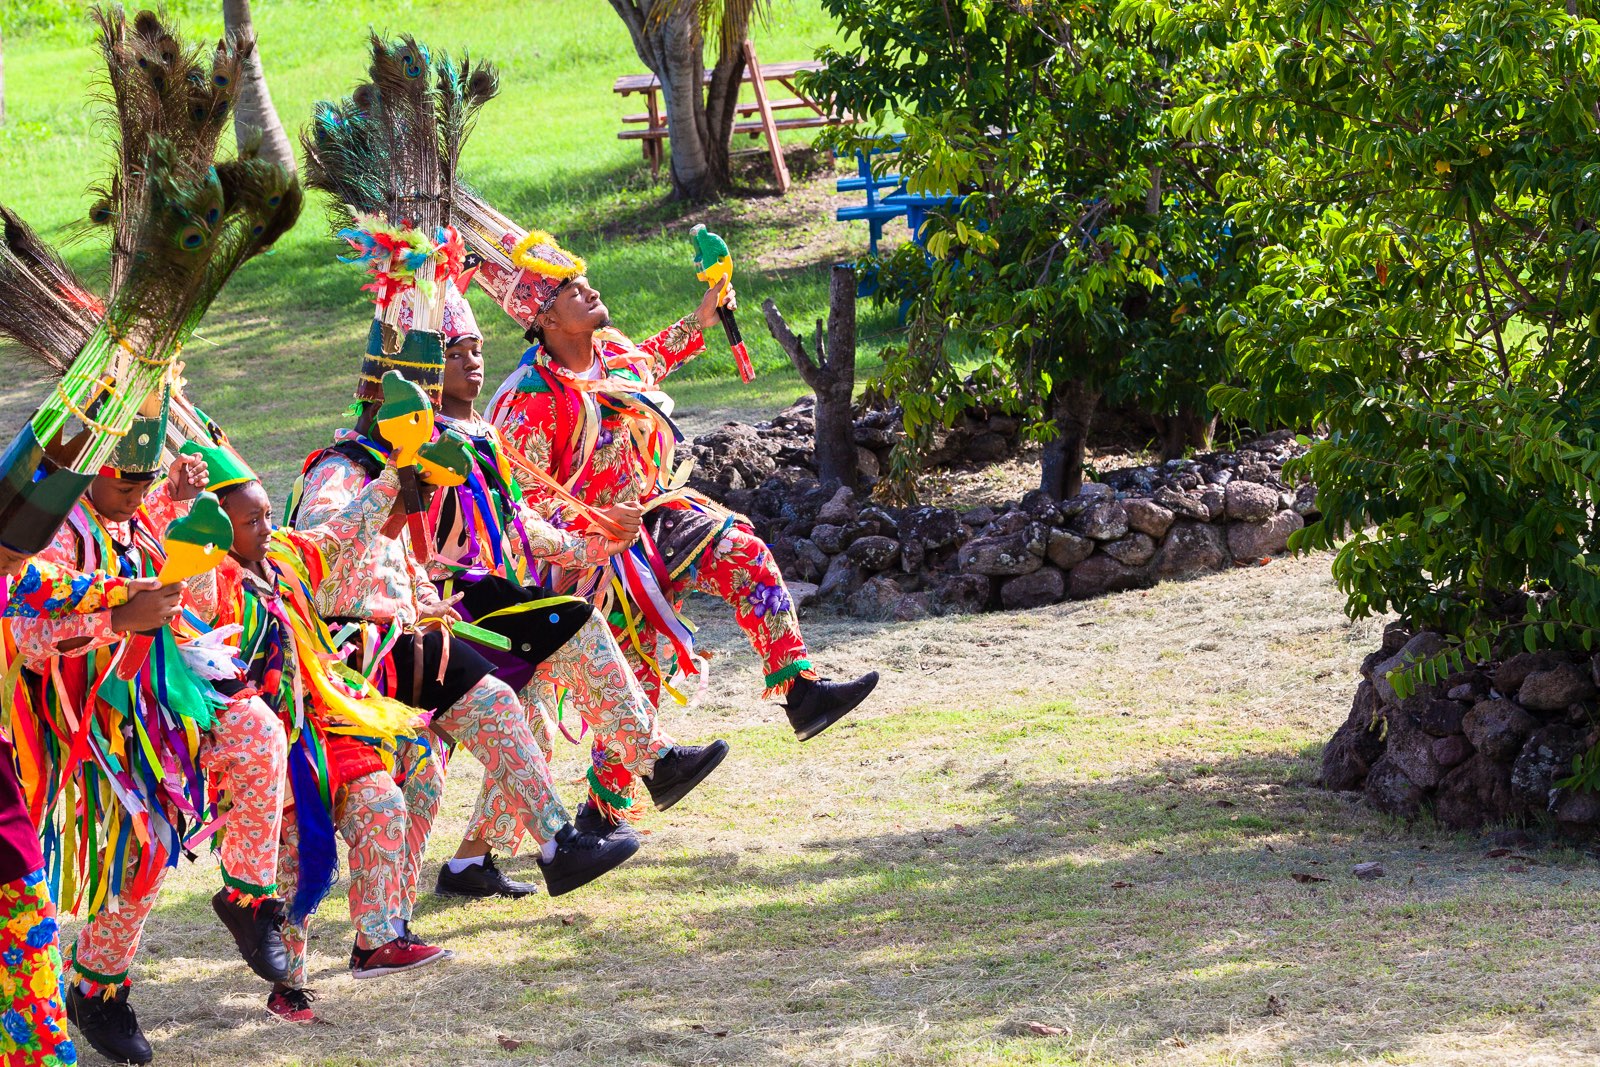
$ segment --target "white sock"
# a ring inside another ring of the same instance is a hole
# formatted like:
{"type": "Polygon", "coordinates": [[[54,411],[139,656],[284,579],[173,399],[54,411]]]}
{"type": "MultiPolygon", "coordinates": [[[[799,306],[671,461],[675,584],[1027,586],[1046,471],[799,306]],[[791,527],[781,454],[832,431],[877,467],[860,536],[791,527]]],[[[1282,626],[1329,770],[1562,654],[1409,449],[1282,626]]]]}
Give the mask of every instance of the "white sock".
{"type": "Polygon", "coordinates": [[[471,867],[484,865],[485,856],[481,855],[464,859],[458,858],[451,858],[447,863],[451,873],[459,874],[471,867]]]}
{"type": "Polygon", "coordinates": [[[541,846],[541,858],[543,862],[548,863],[554,859],[557,846],[553,838],[544,842],[541,846]]]}

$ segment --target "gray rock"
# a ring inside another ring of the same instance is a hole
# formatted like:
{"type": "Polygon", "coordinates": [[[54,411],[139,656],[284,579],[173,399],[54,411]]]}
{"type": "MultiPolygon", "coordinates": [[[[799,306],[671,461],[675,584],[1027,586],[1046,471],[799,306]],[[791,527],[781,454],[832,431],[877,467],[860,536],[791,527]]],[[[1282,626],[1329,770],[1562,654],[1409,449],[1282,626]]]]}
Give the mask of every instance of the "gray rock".
{"type": "Polygon", "coordinates": [[[1509,768],[1479,753],[1450,770],[1441,780],[1435,795],[1435,813],[1440,822],[1455,829],[1476,829],[1487,823],[1503,821],[1514,813],[1517,805],[1511,788],[1509,768]]]}
{"type": "Polygon", "coordinates": [[[1371,682],[1363,681],[1358,687],[1347,719],[1324,747],[1322,758],[1321,783],[1325,788],[1338,791],[1358,790],[1362,788],[1372,766],[1384,753],[1385,741],[1381,733],[1381,723],[1373,719],[1377,708],[1371,682]]]}
{"type": "Polygon", "coordinates": [[[1103,544],[1100,550],[1119,562],[1129,566],[1137,567],[1148,563],[1156,552],[1156,542],[1148,535],[1141,532],[1132,532],[1122,538],[1103,544]]]}
{"type": "Polygon", "coordinates": [[[907,622],[928,618],[934,613],[929,593],[921,592],[903,596],[894,606],[892,615],[896,621],[907,622]]]}
{"type": "Polygon", "coordinates": [[[1114,499],[1095,503],[1070,521],[1069,527],[1074,533],[1100,541],[1115,540],[1127,534],[1129,527],[1129,517],[1125,507],[1114,499]]]}
{"type": "Polygon", "coordinates": [[[934,599],[946,611],[958,614],[975,614],[987,610],[992,593],[992,580],[986,576],[975,574],[944,575],[936,580],[931,591],[934,599]]]}
{"type": "Polygon", "coordinates": [[[1130,567],[1102,554],[1096,554],[1073,568],[1068,577],[1068,596],[1072,599],[1086,599],[1115,592],[1147,586],[1151,579],[1148,567],[1130,567]]]}
{"type": "Polygon", "coordinates": [[[1550,725],[1533,732],[1513,764],[1510,781],[1514,794],[1533,811],[1548,811],[1554,808],[1560,792],[1555,783],[1571,775],[1574,758],[1585,750],[1584,740],[1577,732],[1563,725],[1550,725]]]}
{"type": "Polygon", "coordinates": [[[1050,563],[1063,570],[1069,570],[1089,557],[1094,552],[1095,542],[1062,529],[1051,529],[1046,544],[1046,557],[1050,563]]]}
{"type": "Polygon", "coordinates": [[[1276,514],[1263,523],[1231,522],[1227,528],[1227,536],[1230,553],[1235,560],[1253,560],[1281,554],[1287,550],[1290,535],[1304,526],[1304,520],[1293,510],[1285,510],[1276,514]]]}
{"type": "Polygon", "coordinates": [[[961,520],[952,509],[925,507],[918,509],[907,518],[908,526],[906,532],[908,536],[917,540],[928,550],[937,550],[955,544],[966,535],[961,520]]]}
{"type": "Polygon", "coordinates": [[[1431,657],[1447,649],[1447,643],[1438,634],[1428,631],[1422,631],[1413,637],[1394,655],[1378,663],[1372,670],[1372,678],[1380,704],[1389,705],[1398,703],[1398,698],[1387,675],[1391,672],[1431,657]]]}
{"type": "Polygon", "coordinates": [[[1502,663],[1493,675],[1493,686],[1503,697],[1514,698],[1529,675],[1536,671],[1549,670],[1564,662],[1564,658],[1554,652],[1542,652],[1532,653],[1522,652],[1512,656],[1502,663]]]}
{"type": "Polygon", "coordinates": [[[801,612],[819,599],[819,586],[811,582],[786,579],[784,583],[789,592],[792,601],[797,611],[801,612]]]}
{"type": "Polygon", "coordinates": [[[1194,521],[1207,522],[1211,519],[1211,512],[1198,497],[1189,495],[1173,488],[1164,486],[1155,491],[1153,498],[1155,504],[1172,512],[1176,518],[1186,518],[1194,521]]]}
{"type": "Polygon", "coordinates": [[[1600,793],[1589,791],[1570,792],[1558,801],[1555,812],[1558,821],[1567,826],[1589,828],[1600,822],[1600,793]]]}
{"type": "Polygon", "coordinates": [[[1011,578],[1000,585],[1000,595],[1002,606],[1009,610],[1034,608],[1056,603],[1062,599],[1065,591],[1065,581],[1062,572],[1053,567],[1046,566],[1032,573],[1011,578]]]}
{"type": "Polygon", "coordinates": [[[1006,438],[997,433],[982,433],[975,436],[964,451],[963,458],[978,464],[997,462],[1006,459],[1010,450],[1006,438]]]}
{"type": "Polygon", "coordinates": [[[1152,561],[1151,566],[1154,575],[1160,579],[1183,578],[1221,569],[1228,565],[1229,559],[1223,531],[1214,525],[1180,519],[1174,523],[1152,561]]]}
{"type": "Polygon", "coordinates": [[[1004,535],[1020,532],[1029,526],[1034,521],[1026,512],[1019,510],[1013,510],[997,516],[982,532],[984,536],[1004,535]]]}
{"type": "Polygon", "coordinates": [[[1552,669],[1535,671],[1527,676],[1517,693],[1517,702],[1530,711],[1542,711],[1546,712],[1562,710],[1571,704],[1595,698],[1596,690],[1587,670],[1573,663],[1562,663],[1552,669]]]}
{"type": "Polygon", "coordinates": [[[963,525],[971,527],[981,527],[986,525],[996,517],[993,509],[987,506],[979,506],[962,513],[959,520],[963,525]]]}
{"type": "Polygon", "coordinates": [[[1221,486],[1211,485],[1202,489],[1199,493],[1200,503],[1206,508],[1208,521],[1215,521],[1223,517],[1225,508],[1225,491],[1221,486]]]}
{"type": "Polygon", "coordinates": [[[862,509],[858,515],[858,521],[869,521],[877,524],[877,532],[886,536],[898,537],[901,531],[899,522],[891,513],[880,507],[873,506],[862,509]]]}
{"type": "Polygon", "coordinates": [[[877,521],[859,519],[845,525],[842,532],[842,542],[846,548],[862,538],[881,535],[882,531],[877,521]]]}
{"type": "Polygon", "coordinates": [[[1457,701],[1419,694],[1403,702],[1401,706],[1411,717],[1420,730],[1436,738],[1442,738],[1462,732],[1464,717],[1471,706],[1457,701]]]}
{"type": "Polygon", "coordinates": [[[900,551],[900,544],[891,538],[876,535],[862,538],[850,544],[846,551],[846,556],[867,571],[876,572],[884,570],[893,564],[900,551]]]}
{"type": "Polygon", "coordinates": [[[926,563],[927,550],[919,540],[909,539],[901,544],[901,568],[905,573],[913,574],[922,570],[926,563]]]}
{"type": "Polygon", "coordinates": [[[1368,774],[1364,787],[1364,795],[1368,803],[1376,809],[1387,814],[1409,817],[1417,814],[1420,809],[1424,794],[1422,789],[1412,782],[1394,761],[1386,755],[1375,763],[1368,774]]]}
{"type": "Polygon", "coordinates": [[[843,554],[832,559],[819,587],[819,596],[825,600],[832,600],[846,597],[860,587],[862,580],[861,570],[843,554]]]}
{"type": "Polygon", "coordinates": [[[850,594],[847,600],[847,610],[853,617],[872,620],[885,620],[894,616],[897,607],[904,594],[898,585],[888,578],[873,577],[865,581],[857,590],[850,594]]]}
{"type": "Polygon", "coordinates": [[[1042,565],[1042,559],[1028,548],[1030,539],[1024,531],[1008,535],[976,538],[965,543],[958,552],[958,566],[962,572],[988,576],[1011,576],[1032,573],[1042,565]]]}
{"type": "Polygon", "coordinates": [[[843,526],[854,519],[856,502],[855,492],[847,486],[842,486],[835,494],[818,512],[817,521],[821,523],[843,526]]]}
{"type": "Polygon", "coordinates": [[[1475,749],[1492,760],[1505,761],[1514,757],[1537,725],[1536,720],[1518,705],[1505,699],[1479,701],[1463,718],[1462,726],[1464,733],[1475,749]]]}
{"type": "Polygon", "coordinates": [[[1228,484],[1224,492],[1224,514],[1231,522],[1259,523],[1264,522],[1275,514],[1279,504],[1277,491],[1257,482],[1235,480],[1228,484]]]}
{"type": "Polygon", "coordinates": [[[1050,525],[1059,525],[1062,520],[1059,504],[1042,490],[1036,489],[1025,494],[1020,503],[1021,509],[1036,521],[1050,525]]]}
{"type": "Polygon", "coordinates": [[[809,539],[797,539],[794,543],[794,552],[796,557],[798,577],[807,583],[819,581],[829,565],[829,557],[819,546],[809,539]]]}
{"type": "Polygon", "coordinates": [[[1397,708],[1390,708],[1387,713],[1388,727],[1386,758],[1395,764],[1417,786],[1427,790],[1436,785],[1442,775],[1442,770],[1432,750],[1434,738],[1420,730],[1407,714],[1397,708]]]}
{"type": "Polygon", "coordinates": [[[812,527],[810,541],[826,555],[836,555],[844,550],[844,526],[826,523],[820,523],[812,527]]]}
{"type": "Polygon", "coordinates": [[[874,481],[881,476],[881,465],[875,453],[868,448],[858,445],[856,449],[857,457],[857,469],[862,478],[867,481],[874,481]]]}
{"type": "Polygon", "coordinates": [[[1305,483],[1296,487],[1292,508],[1305,519],[1312,519],[1320,517],[1320,508],[1317,502],[1317,491],[1315,486],[1309,483],[1305,483]]]}
{"type": "Polygon", "coordinates": [[[1175,519],[1174,512],[1151,499],[1143,498],[1135,498],[1124,502],[1124,506],[1127,512],[1131,529],[1147,535],[1158,541],[1165,535],[1175,519]]]}
{"type": "Polygon", "coordinates": [[[1449,769],[1461,764],[1473,754],[1473,749],[1466,737],[1460,734],[1437,738],[1433,743],[1433,754],[1436,761],[1441,768],[1449,769]]]}

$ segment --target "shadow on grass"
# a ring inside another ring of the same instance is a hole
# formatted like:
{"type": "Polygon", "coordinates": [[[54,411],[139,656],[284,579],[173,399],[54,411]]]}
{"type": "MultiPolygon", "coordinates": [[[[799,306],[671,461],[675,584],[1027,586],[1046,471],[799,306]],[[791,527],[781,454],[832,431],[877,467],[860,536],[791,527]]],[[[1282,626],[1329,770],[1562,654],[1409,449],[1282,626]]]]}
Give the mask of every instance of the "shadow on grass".
{"type": "Polygon", "coordinates": [[[983,772],[968,785],[981,799],[978,819],[729,850],[684,839],[648,849],[620,872],[572,897],[514,905],[448,904],[425,897],[417,926],[440,943],[473,946],[453,964],[353,988],[337,976],[350,933],[336,896],[314,944],[314,982],[341,982],[324,1027],[262,1029],[257,991],[247,984],[219,930],[201,933],[214,966],[190,980],[141,982],[140,1004],[159,1003],[161,1054],[193,1054],[201,1062],[377,1062],[408,1030],[444,1062],[461,1055],[509,1063],[923,1061],[937,1049],[1099,1051],[1097,1062],[1118,1062],[1172,1043],[1252,1043],[1276,1057],[1372,1056],[1410,1048],[1442,1028],[1466,1028],[1540,1004],[1585,1004],[1596,983],[1583,971],[1552,973],[1547,963],[1576,934],[1593,927],[1593,867],[1570,856],[1489,861],[1475,841],[1400,826],[1307,785],[1304,761],[1290,756],[1160,766],[1122,779],[1077,784],[983,772]],[[1357,882],[1353,863],[1381,860],[1387,877],[1357,882]],[[1036,1020],[1064,1033],[1040,1039],[1025,1028],[1036,1020]],[[1540,911],[1562,914],[1558,923],[1529,922],[1540,911]]]}

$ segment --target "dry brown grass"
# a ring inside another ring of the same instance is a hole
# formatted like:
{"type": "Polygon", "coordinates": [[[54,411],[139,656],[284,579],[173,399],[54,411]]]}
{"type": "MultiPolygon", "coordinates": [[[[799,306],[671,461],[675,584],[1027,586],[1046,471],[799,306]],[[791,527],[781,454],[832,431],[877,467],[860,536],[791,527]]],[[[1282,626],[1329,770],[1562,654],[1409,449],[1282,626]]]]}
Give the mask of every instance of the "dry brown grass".
{"type": "MultiPolygon", "coordinates": [[[[871,704],[823,738],[798,748],[754,695],[755,665],[727,624],[707,609],[706,644],[720,649],[708,704],[670,724],[684,738],[730,737],[735,755],[699,793],[665,817],[651,817],[648,849],[615,876],[565,899],[465,905],[426,901],[418,927],[457,950],[455,962],[415,974],[356,984],[343,971],[350,925],[331,901],[313,947],[320,1026],[294,1028],[263,1015],[264,990],[242,970],[204,904],[216,881],[209,862],[180,871],[151,927],[134,994],[163,1064],[594,1064],[1568,1064],[1600,1060],[1590,948],[1600,920],[1593,863],[1578,854],[1547,849],[1529,861],[1487,860],[1481,840],[1394,824],[1311,786],[1318,745],[1344,716],[1355,668],[1379,627],[1345,620],[1322,557],[1031,613],[882,626],[815,618],[808,627],[817,657],[838,675],[875,665],[886,677],[871,704]],[[1388,877],[1358,883],[1350,866],[1380,860],[1388,877]],[[1295,871],[1329,880],[1301,885],[1295,871]]],[[[476,766],[458,761],[433,858],[451,851],[476,784],[476,766]]],[[[566,751],[562,773],[576,773],[578,753],[566,751]]]]}

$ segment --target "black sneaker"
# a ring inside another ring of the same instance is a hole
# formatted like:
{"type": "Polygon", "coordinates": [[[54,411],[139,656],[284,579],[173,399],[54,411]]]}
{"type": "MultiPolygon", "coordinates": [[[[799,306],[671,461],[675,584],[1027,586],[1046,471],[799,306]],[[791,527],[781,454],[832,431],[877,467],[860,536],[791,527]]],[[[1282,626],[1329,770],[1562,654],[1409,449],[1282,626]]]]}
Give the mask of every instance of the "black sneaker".
{"type": "Polygon", "coordinates": [[[451,870],[448,862],[440,867],[435,892],[440,895],[465,897],[478,899],[500,896],[516,899],[538,893],[537,884],[513,881],[497,868],[493,854],[486,854],[481,864],[471,865],[459,873],[451,870]]]}
{"type": "Polygon", "coordinates": [[[574,827],[582,834],[592,834],[599,837],[618,836],[638,837],[638,830],[625,820],[611,821],[591,802],[585,801],[576,812],[573,822],[574,827]]]}
{"type": "Polygon", "coordinates": [[[139,1025],[134,1011],[128,1003],[130,987],[125,985],[118,989],[114,997],[107,999],[100,994],[85,996],[75,981],[68,988],[66,1003],[67,1017],[82,1037],[102,1056],[115,1063],[148,1064],[153,1060],[153,1051],[139,1025]]]}
{"type": "Polygon", "coordinates": [[[570,892],[598,878],[623,863],[639,850],[640,844],[636,836],[621,836],[603,837],[588,833],[580,833],[570,823],[555,834],[556,850],[554,858],[548,864],[541,858],[539,862],[549,894],[554,897],[570,892]]]}
{"type": "Polygon", "coordinates": [[[232,935],[242,958],[257,976],[269,982],[280,983],[288,978],[288,957],[282,938],[282,927],[284,919],[284,903],[275,897],[264,898],[252,906],[229,900],[229,891],[223,888],[212,899],[213,909],[232,935]]]}
{"type": "Polygon", "coordinates": [[[723,760],[729,749],[726,741],[718,740],[706,746],[675,746],[657,760],[652,774],[643,780],[658,810],[668,810],[700,784],[723,760]]]}
{"type": "Polygon", "coordinates": [[[836,682],[826,679],[811,680],[804,677],[797,678],[788,693],[785,708],[798,740],[803,742],[821,733],[864,701],[876,686],[879,677],[877,672],[869,672],[860,678],[847,682],[836,682]]]}

